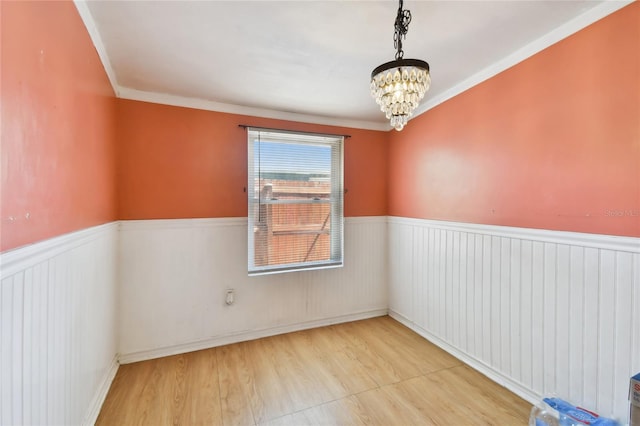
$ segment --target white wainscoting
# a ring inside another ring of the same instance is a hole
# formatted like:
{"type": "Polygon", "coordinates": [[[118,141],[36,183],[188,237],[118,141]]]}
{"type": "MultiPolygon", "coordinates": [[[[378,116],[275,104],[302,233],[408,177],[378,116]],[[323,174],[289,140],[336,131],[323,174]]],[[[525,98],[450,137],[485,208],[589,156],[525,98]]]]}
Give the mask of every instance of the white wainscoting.
{"type": "Polygon", "coordinates": [[[630,376],[640,371],[640,239],[633,238],[399,218],[389,218],[389,309],[391,315],[482,372],[532,402],[543,396],[554,395],[628,423],[628,389],[630,376]]]}
{"type": "Polygon", "coordinates": [[[110,223],[65,235],[0,254],[0,425],[36,424],[93,424],[117,369],[116,355],[117,247],[118,224],[110,223]]]}
{"type": "Polygon", "coordinates": [[[386,314],[388,305],[387,272],[387,217],[363,217],[345,219],[345,266],[340,268],[248,277],[247,271],[247,218],[239,218],[121,221],[120,244],[120,362],[126,363],[317,326],[386,314]],[[225,289],[235,289],[235,303],[230,306],[225,305],[225,289]]]}

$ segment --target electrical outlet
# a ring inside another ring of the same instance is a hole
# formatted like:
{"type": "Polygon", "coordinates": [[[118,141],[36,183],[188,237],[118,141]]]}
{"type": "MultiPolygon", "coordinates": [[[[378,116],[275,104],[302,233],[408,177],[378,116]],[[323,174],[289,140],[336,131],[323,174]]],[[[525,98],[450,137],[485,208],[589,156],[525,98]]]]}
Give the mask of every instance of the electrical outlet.
{"type": "Polygon", "coordinates": [[[235,293],[234,289],[227,289],[225,295],[225,304],[230,306],[231,304],[232,306],[235,300],[235,293]]]}

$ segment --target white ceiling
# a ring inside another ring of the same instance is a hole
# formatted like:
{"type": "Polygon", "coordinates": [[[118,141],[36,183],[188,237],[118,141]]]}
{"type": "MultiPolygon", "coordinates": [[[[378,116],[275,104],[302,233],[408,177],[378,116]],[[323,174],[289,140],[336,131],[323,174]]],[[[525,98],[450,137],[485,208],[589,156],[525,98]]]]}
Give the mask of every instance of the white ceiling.
{"type": "MultiPolygon", "coordinates": [[[[369,93],[370,72],[379,64],[394,59],[393,28],[398,1],[94,1],[75,2],[102,59],[118,97],[259,116],[385,130],[390,127],[369,93]]],[[[403,8],[411,10],[413,18],[404,44],[405,58],[425,59],[431,66],[432,83],[418,114],[508,67],[625,5],[628,1],[563,0],[557,1],[431,1],[405,0],[403,8]]]]}

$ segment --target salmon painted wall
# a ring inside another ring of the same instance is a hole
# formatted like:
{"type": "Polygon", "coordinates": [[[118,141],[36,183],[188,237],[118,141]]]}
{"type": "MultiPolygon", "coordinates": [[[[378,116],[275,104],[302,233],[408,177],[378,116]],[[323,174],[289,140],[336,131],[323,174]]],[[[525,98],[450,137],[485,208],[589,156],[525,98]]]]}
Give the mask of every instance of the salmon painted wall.
{"type": "Polygon", "coordinates": [[[247,195],[243,190],[247,184],[247,132],[239,124],[294,130],[343,134],[349,134],[344,146],[345,187],[348,191],[345,197],[345,216],[371,216],[387,214],[387,133],[383,132],[298,123],[125,100],[118,100],[117,113],[119,218],[125,220],[138,219],[206,218],[211,217],[247,217],[247,195]]]}
{"type": "Polygon", "coordinates": [[[6,250],[76,230],[116,220],[115,167],[115,97],[101,62],[74,4],[69,1],[61,2],[1,1],[1,10],[1,142],[0,251],[6,250]]]}
{"type": "MultiPolygon", "coordinates": [[[[395,216],[640,237],[640,46],[640,2],[628,6],[412,120],[402,132],[391,133],[389,151],[389,214],[395,216]]],[[[434,65],[433,78],[437,79],[437,69],[434,65]]]]}

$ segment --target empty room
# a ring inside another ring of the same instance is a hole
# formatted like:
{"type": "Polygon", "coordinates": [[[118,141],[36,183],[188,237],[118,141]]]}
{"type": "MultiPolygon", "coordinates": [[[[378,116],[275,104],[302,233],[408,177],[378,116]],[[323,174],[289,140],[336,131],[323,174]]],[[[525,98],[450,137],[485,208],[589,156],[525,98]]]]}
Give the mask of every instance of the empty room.
{"type": "Polygon", "coordinates": [[[600,417],[598,425],[640,425],[640,406],[634,408],[629,379],[640,372],[640,3],[631,1],[324,1],[0,1],[0,425],[583,425],[566,412],[600,417]]]}

